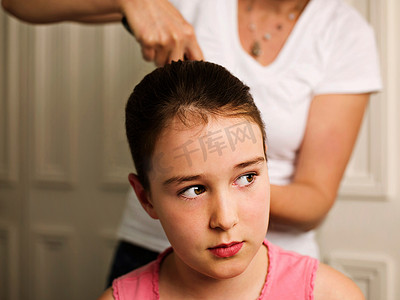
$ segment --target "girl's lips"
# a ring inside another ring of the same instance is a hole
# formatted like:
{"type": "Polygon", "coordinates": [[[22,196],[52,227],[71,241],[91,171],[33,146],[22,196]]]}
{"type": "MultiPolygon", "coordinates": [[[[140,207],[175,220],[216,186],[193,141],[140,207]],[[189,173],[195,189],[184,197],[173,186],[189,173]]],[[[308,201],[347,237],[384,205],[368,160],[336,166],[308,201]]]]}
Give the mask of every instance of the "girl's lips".
{"type": "Polygon", "coordinates": [[[209,250],[216,256],[218,257],[225,258],[231,257],[237,254],[241,249],[244,243],[245,242],[233,242],[229,244],[221,244],[215,247],[207,249],[209,250]]]}

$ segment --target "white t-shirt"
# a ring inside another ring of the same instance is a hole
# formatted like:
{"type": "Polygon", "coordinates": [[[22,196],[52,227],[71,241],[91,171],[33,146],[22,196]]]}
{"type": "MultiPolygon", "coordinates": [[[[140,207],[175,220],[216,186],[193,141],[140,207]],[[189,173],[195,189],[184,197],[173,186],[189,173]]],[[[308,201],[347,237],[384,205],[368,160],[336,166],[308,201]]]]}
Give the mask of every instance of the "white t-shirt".
{"type": "MultiPolygon", "coordinates": [[[[304,135],[310,104],[315,95],[323,94],[365,93],[379,90],[381,86],[379,67],[373,30],[354,8],[340,0],[310,0],[297,22],[284,46],[273,63],[267,66],[262,66],[242,48],[238,35],[237,12],[237,0],[171,0],[195,29],[197,38],[206,60],[222,65],[249,86],[252,94],[265,122],[268,142],[268,165],[271,184],[285,185],[291,182],[295,168],[296,156],[304,135]]],[[[158,221],[151,219],[141,207],[133,192],[129,192],[127,205],[119,231],[119,238],[156,251],[163,251],[169,244],[158,221]]],[[[306,233],[283,227],[279,229],[275,228],[268,231],[267,238],[272,242],[286,249],[296,251],[302,254],[318,257],[318,249],[313,230],[306,233]]]]}

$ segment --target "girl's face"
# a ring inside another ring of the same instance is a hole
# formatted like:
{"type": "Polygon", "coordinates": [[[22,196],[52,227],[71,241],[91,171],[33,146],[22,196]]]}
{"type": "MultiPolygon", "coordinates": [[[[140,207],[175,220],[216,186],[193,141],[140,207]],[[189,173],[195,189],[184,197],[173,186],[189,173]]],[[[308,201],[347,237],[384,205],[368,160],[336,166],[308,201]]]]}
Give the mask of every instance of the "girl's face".
{"type": "Polygon", "coordinates": [[[173,255],[176,267],[185,272],[198,273],[216,279],[225,279],[237,276],[244,272],[261,248],[268,225],[270,189],[261,131],[257,125],[242,118],[214,118],[206,125],[186,127],[176,120],[162,133],[156,145],[153,157],[153,168],[149,174],[150,188],[148,199],[151,205],[146,209],[152,217],[159,219],[174,250],[173,255]]]}

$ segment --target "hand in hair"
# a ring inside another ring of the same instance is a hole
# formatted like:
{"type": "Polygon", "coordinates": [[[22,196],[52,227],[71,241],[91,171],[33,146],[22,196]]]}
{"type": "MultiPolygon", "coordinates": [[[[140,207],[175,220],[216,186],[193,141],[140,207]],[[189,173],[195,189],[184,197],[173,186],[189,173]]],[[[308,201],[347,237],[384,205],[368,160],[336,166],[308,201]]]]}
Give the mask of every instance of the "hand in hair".
{"type": "Polygon", "coordinates": [[[157,66],[162,66],[169,62],[187,59],[192,60],[202,60],[203,56],[202,52],[197,42],[193,27],[185,20],[177,9],[167,0],[148,1],[136,0],[121,0],[122,12],[126,17],[133,34],[141,46],[143,58],[148,61],[154,61],[157,66]]]}
{"type": "Polygon", "coordinates": [[[125,16],[133,34],[141,46],[143,58],[148,61],[152,61],[158,66],[162,66],[172,61],[188,59],[193,60],[203,60],[203,54],[197,42],[193,27],[187,22],[176,8],[167,0],[84,0],[60,0],[56,1],[46,0],[2,0],[2,6],[8,12],[21,20],[32,23],[49,23],[67,21],[90,23],[121,22],[122,17],[125,16]]]}

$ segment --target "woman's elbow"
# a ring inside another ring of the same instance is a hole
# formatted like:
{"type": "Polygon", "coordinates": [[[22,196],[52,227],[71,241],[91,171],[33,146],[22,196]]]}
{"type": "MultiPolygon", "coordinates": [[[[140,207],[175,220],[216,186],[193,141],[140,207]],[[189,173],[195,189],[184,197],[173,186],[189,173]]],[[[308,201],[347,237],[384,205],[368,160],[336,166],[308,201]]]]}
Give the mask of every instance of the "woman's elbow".
{"type": "Polygon", "coordinates": [[[330,197],[326,196],[328,197],[321,197],[323,205],[322,204],[318,207],[319,206],[315,206],[315,211],[311,214],[304,218],[300,223],[298,227],[301,230],[305,232],[316,229],[317,228],[321,225],[329,213],[329,212],[333,205],[336,197],[330,197]]]}
{"type": "Polygon", "coordinates": [[[299,227],[298,225],[298,229],[304,232],[306,232],[317,229],[324,220],[326,215],[310,220],[304,221],[299,227]]]}

